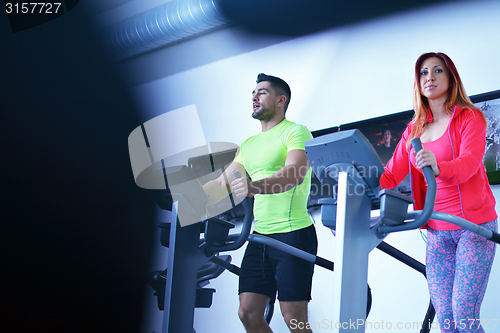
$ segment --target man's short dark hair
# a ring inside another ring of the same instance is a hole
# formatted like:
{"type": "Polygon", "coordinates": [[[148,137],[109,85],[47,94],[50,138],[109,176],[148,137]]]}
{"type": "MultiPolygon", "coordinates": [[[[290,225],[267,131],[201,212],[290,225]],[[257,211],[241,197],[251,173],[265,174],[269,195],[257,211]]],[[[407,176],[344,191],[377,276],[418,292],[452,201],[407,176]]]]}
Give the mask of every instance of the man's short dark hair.
{"type": "Polygon", "coordinates": [[[285,113],[287,109],[290,101],[291,95],[291,90],[289,86],[285,81],[280,78],[262,73],[260,73],[257,77],[257,83],[264,82],[269,82],[272,89],[273,89],[280,95],[285,95],[287,99],[287,100],[284,106],[285,113]]]}

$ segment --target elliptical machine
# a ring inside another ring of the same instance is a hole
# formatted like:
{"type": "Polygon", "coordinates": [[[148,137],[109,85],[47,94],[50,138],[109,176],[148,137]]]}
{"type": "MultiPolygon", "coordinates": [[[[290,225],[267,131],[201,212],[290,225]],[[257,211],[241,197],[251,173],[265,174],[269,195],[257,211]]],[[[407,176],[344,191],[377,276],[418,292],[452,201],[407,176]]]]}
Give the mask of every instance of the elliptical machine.
{"type": "MultiPolygon", "coordinates": [[[[320,199],[322,220],[324,225],[336,230],[337,243],[335,257],[336,269],[334,273],[333,306],[332,318],[337,332],[365,332],[364,309],[367,303],[362,291],[367,282],[368,264],[368,255],[376,247],[391,255],[398,254],[395,249],[382,242],[389,233],[420,228],[431,218],[449,222],[476,233],[496,243],[500,243],[500,234],[452,215],[433,211],[437,186],[431,167],[425,167],[423,171],[428,184],[425,206],[422,211],[408,212],[408,207],[414,199],[395,191],[386,189],[380,191],[379,178],[384,171],[382,163],[370,143],[358,129],[328,134],[308,141],[305,146],[307,156],[313,171],[321,182],[337,187],[337,199],[320,199]],[[380,209],[380,216],[375,218],[370,217],[371,209],[380,209]]],[[[422,324],[422,332],[428,332],[435,313],[431,303],[422,324]]],[[[419,138],[413,138],[412,144],[417,152],[422,148],[419,138]]],[[[421,272],[422,264],[409,260],[407,264],[421,272]]]]}
{"type": "MultiPolygon", "coordinates": [[[[218,277],[225,269],[237,275],[240,268],[232,264],[230,255],[220,256],[218,253],[237,250],[247,241],[260,243],[276,248],[329,270],[333,271],[333,262],[262,235],[250,234],[253,218],[252,202],[246,197],[241,203],[245,212],[241,232],[237,234],[228,234],[234,225],[227,221],[214,217],[204,219],[207,211],[206,204],[208,200],[202,187],[191,170],[185,166],[164,168],[165,177],[171,181],[166,183],[167,189],[156,194],[156,201],[162,209],[172,210],[171,221],[161,225],[160,242],[168,248],[167,266],[166,270],[151,272],[149,282],[156,292],[159,309],[164,311],[162,332],[193,332],[194,309],[198,307],[209,308],[212,303],[212,296],[216,289],[204,288],[209,280],[218,277]],[[182,184],[190,184],[187,193],[176,193],[170,190],[169,185],[182,184]],[[182,226],[179,217],[191,222],[200,221],[182,226]],[[202,232],[204,237],[199,238],[202,232]]],[[[364,318],[368,315],[371,305],[371,290],[364,285],[365,306],[364,318]]],[[[265,319],[269,323],[273,314],[274,300],[272,300],[265,311],[265,319]]],[[[242,176],[237,172],[233,172],[233,180],[242,176]]]]}

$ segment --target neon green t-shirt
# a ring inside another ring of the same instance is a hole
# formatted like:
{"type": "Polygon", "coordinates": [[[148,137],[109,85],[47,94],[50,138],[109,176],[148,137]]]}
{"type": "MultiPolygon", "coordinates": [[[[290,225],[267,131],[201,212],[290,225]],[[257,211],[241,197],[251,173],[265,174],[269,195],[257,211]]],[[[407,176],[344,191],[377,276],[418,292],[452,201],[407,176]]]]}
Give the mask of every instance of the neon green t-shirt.
{"type": "MultiPolygon", "coordinates": [[[[251,137],[244,141],[235,157],[235,161],[243,165],[253,181],[259,180],[270,176],[284,167],[288,151],[295,150],[305,150],[305,142],[313,138],[307,127],[284,120],[269,130],[251,137]]],[[[285,192],[274,194],[255,194],[254,207],[255,231],[265,234],[290,232],[307,227],[313,223],[307,211],[307,202],[311,185],[311,169],[310,167],[302,183],[285,192]]]]}

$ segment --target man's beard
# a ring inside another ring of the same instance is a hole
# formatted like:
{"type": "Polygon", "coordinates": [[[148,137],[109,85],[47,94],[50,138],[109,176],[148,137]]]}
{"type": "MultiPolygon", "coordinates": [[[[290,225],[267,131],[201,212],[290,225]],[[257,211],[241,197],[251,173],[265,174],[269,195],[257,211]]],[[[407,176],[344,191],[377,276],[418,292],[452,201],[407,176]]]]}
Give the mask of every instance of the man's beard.
{"type": "Polygon", "coordinates": [[[252,112],[252,116],[255,120],[256,119],[263,121],[267,121],[273,117],[275,113],[275,110],[271,110],[267,109],[261,107],[260,110],[252,112]]]}

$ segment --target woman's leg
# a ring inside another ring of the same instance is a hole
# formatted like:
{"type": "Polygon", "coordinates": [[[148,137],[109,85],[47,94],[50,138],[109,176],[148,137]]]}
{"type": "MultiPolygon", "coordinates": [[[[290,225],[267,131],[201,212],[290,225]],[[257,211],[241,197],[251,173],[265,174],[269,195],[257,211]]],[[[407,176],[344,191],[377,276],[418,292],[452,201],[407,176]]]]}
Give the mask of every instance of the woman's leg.
{"type": "MultiPolygon", "coordinates": [[[[455,275],[455,280],[453,286],[453,316],[456,322],[456,326],[460,332],[484,332],[480,322],[480,309],[485,293],[495,253],[495,243],[492,242],[470,231],[465,230],[460,237],[457,248],[455,275]]],[[[497,220],[480,225],[488,229],[497,231],[497,220]]]]}
{"type": "Polygon", "coordinates": [[[452,333],[457,333],[459,332],[455,327],[453,320],[453,311],[452,304],[453,288],[455,277],[455,271],[456,243],[450,231],[438,231],[428,227],[427,234],[426,271],[428,284],[431,300],[435,309],[441,332],[452,333]]]}

